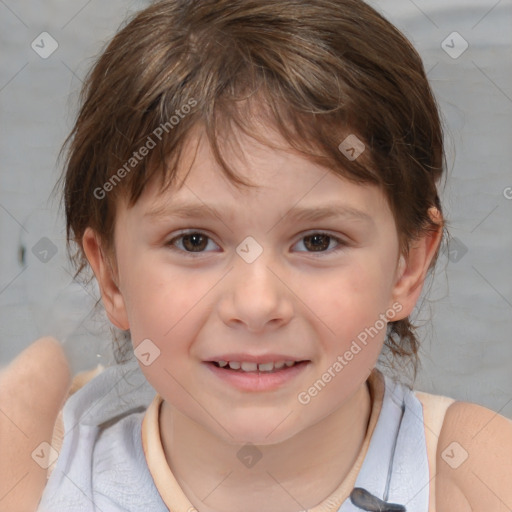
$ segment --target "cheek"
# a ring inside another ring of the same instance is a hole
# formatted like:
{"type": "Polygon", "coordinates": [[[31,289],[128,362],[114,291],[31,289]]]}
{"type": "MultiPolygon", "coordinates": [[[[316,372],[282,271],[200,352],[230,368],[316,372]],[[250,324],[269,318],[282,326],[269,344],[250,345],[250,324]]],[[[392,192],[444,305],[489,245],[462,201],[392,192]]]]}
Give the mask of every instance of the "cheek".
{"type": "Polygon", "coordinates": [[[155,257],[150,257],[150,254],[140,251],[132,244],[125,249],[124,258],[120,258],[120,270],[124,276],[122,292],[130,325],[133,340],[136,344],[144,338],[159,339],[173,326],[180,311],[180,306],[186,300],[186,295],[183,291],[188,289],[183,287],[183,276],[180,277],[176,271],[172,272],[170,266],[164,264],[155,257]],[[179,290],[178,294],[172,290],[179,290]]]}
{"type": "MultiPolygon", "coordinates": [[[[343,368],[343,374],[351,380],[357,380],[366,369],[373,367],[381,352],[386,334],[386,323],[381,316],[386,314],[389,302],[389,289],[387,278],[383,275],[382,270],[376,262],[363,261],[359,264],[349,266],[342,271],[333,272],[331,276],[316,285],[315,292],[309,298],[307,302],[316,316],[322,320],[318,323],[318,339],[322,343],[325,356],[322,365],[329,368],[337,361],[338,356],[342,356],[342,360],[338,363],[337,369],[343,368]]],[[[343,382],[343,378],[334,379],[338,382],[343,382]]]]}
{"type": "Polygon", "coordinates": [[[370,262],[361,262],[360,264],[348,266],[341,271],[335,271],[329,276],[325,276],[320,286],[316,286],[314,295],[309,298],[310,304],[317,304],[334,325],[340,328],[358,325],[363,328],[368,321],[374,322],[378,318],[380,313],[384,313],[388,304],[390,288],[387,277],[383,273],[380,267],[370,262]]]}
{"type": "Polygon", "coordinates": [[[127,311],[134,347],[146,337],[156,344],[161,352],[162,361],[169,365],[173,366],[174,356],[186,352],[190,343],[204,321],[204,306],[209,292],[217,280],[219,276],[192,276],[186,270],[174,269],[169,265],[154,262],[149,264],[140,265],[136,276],[132,277],[126,291],[129,298],[127,302],[127,311]]]}

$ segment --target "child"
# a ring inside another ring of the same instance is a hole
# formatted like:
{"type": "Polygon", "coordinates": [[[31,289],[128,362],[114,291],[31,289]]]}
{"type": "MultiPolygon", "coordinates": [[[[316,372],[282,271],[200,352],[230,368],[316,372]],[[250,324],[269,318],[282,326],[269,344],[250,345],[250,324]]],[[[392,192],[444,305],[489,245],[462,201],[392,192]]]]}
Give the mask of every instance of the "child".
{"type": "Polygon", "coordinates": [[[444,227],[437,186],[443,175],[443,135],[435,102],[420,59],[408,41],[388,22],[361,0],[163,0],[141,12],[115,36],[94,67],[84,86],[82,107],[70,138],[64,189],[68,242],[77,242],[77,275],[89,265],[97,278],[108,317],[133,346],[136,359],[104,370],[68,399],[63,414],[65,432],[59,458],[40,502],[38,511],[260,511],[499,511],[512,507],[512,422],[482,407],[416,391],[375,368],[384,347],[396,361],[408,362],[416,372],[418,344],[410,319],[427,274],[435,263],[444,227]]]}

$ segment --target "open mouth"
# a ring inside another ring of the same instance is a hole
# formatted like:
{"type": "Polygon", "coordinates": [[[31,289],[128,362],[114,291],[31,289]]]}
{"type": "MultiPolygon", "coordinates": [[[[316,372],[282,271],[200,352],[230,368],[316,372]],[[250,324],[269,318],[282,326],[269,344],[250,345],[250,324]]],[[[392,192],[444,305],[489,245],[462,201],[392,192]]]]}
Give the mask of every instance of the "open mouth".
{"type": "Polygon", "coordinates": [[[249,362],[225,361],[205,361],[204,363],[219,381],[244,392],[272,392],[291,383],[307,370],[307,367],[313,362],[310,360],[290,361],[271,361],[263,363],[249,362]]]}
{"type": "Polygon", "coordinates": [[[290,368],[306,365],[309,361],[305,360],[303,361],[281,361],[257,364],[252,362],[238,362],[216,361],[209,361],[208,363],[216,367],[227,371],[239,373],[268,374],[273,373],[284,372],[290,368]]]}

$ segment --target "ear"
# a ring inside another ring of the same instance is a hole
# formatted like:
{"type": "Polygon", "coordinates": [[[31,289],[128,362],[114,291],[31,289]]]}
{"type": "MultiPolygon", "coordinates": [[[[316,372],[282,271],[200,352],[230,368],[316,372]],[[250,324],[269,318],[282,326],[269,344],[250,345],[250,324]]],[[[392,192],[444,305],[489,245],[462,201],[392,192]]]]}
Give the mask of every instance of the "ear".
{"type": "Polygon", "coordinates": [[[111,262],[102,249],[99,238],[92,228],[87,227],[82,238],[82,244],[87,258],[93,270],[99,285],[103,302],[106,310],[107,316],[114,325],[120,329],[125,330],[129,329],[129,324],[124,299],[117,283],[119,282],[118,278],[112,267],[111,262]]]}
{"type": "Polygon", "coordinates": [[[393,288],[392,298],[395,303],[397,302],[402,305],[402,309],[394,321],[406,318],[413,310],[419,298],[431,262],[440,244],[443,232],[443,221],[440,213],[435,207],[429,208],[429,214],[431,218],[437,225],[437,230],[433,230],[428,232],[419,239],[414,241],[411,245],[407,256],[403,255],[400,256],[396,271],[396,279],[393,288]]]}

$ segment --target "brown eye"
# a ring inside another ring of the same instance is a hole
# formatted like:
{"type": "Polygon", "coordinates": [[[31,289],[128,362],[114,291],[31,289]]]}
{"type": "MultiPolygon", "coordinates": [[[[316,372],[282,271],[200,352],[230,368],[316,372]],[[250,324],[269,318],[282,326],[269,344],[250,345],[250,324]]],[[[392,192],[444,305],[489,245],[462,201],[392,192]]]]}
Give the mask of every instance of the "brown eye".
{"type": "Polygon", "coordinates": [[[326,253],[328,254],[335,253],[345,248],[348,244],[341,239],[328,233],[316,232],[303,237],[299,243],[303,243],[304,247],[306,248],[306,252],[313,253],[326,253]],[[336,242],[337,246],[329,250],[332,241],[336,242]]]}
{"type": "MultiPolygon", "coordinates": [[[[191,231],[184,232],[164,244],[174,251],[178,251],[187,256],[199,256],[203,253],[212,252],[207,250],[208,244],[210,242],[214,243],[210,237],[201,232],[191,231]]],[[[343,240],[328,233],[320,232],[314,232],[303,237],[298,243],[302,243],[307,250],[298,252],[317,253],[319,257],[324,254],[328,255],[342,250],[348,246],[349,244],[343,240]],[[335,246],[331,248],[332,242],[335,242],[335,246]]]]}
{"type": "Polygon", "coordinates": [[[194,234],[189,234],[182,237],[183,239],[183,246],[188,250],[192,252],[199,252],[205,248],[207,244],[207,237],[206,237],[199,233],[192,233],[194,234]]]}
{"type": "Polygon", "coordinates": [[[210,251],[205,251],[208,245],[208,242],[211,241],[210,237],[200,232],[189,231],[191,232],[185,232],[166,243],[166,245],[173,250],[178,251],[188,256],[189,255],[193,257],[194,253],[199,254],[210,251]]]}
{"type": "Polygon", "coordinates": [[[330,243],[330,236],[325,234],[315,234],[304,237],[304,241],[305,240],[309,241],[304,244],[309,250],[310,247],[312,251],[323,251],[329,248],[330,243]]]}

